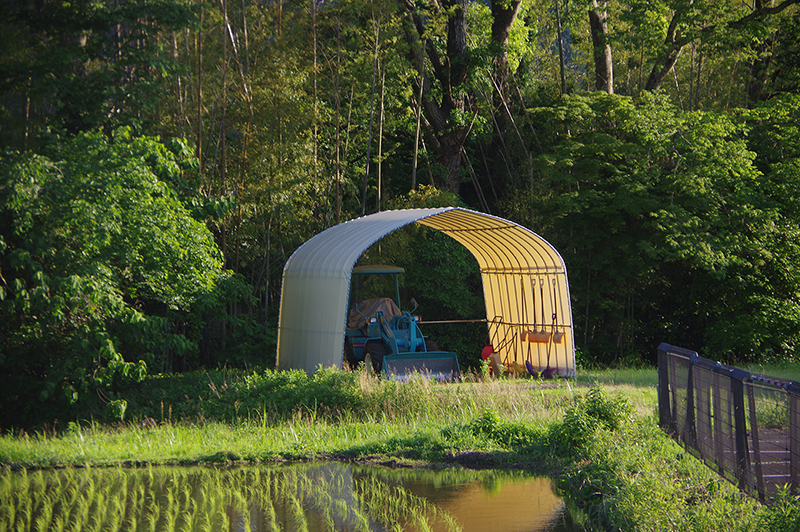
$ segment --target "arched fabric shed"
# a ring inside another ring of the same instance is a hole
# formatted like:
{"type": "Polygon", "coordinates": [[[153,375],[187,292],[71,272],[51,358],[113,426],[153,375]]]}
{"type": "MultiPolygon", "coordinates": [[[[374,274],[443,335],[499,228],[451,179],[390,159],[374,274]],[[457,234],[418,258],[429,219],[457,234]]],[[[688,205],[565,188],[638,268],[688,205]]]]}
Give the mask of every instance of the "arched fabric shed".
{"type": "Polygon", "coordinates": [[[480,266],[485,300],[488,334],[495,351],[506,364],[530,362],[535,369],[557,368],[559,376],[572,377],[575,373],[573,326],[566,267],[559,253],[544,239],[518,224],[490,215],[460,208],[441,208],[386,211],[355,219],[330,228],[312,238],[295,251],[284,267],[278,334],[277,366],[281,369],[302,369],[310,373],[320,367],[341,366],[352,270],[360,256],[373,244],[393,231],[415,222],[437,229],[458,241],[472,253],[480,266]]]}

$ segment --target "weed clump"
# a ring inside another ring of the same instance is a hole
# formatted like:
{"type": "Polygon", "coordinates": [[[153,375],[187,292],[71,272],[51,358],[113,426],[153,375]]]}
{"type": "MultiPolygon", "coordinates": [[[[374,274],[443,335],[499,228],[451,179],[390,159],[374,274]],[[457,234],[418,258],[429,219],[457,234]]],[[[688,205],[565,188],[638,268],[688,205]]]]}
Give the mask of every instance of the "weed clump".
{"type": "Polygon", "coordinates": [[[471,422],[469,428],[474,436],[483,438],[499,446],[523,452],[539,441],[538,433],[526,424],[512,422],[505,420],[495,411],[487,411],[471,422]]]}
{"type": "Polygon", "coordinates": [[[600,430],[615,431],[632,418],[633,408],[627,399],[623,397],[609,398],[602,388],[594,385],[584,396],[580,396],[576,401],[565,413],[562,422],[556,426],[554,433],[555,441],[558,445],[571,451],[575,451],[580,449],[590,442],[600,430]]]}

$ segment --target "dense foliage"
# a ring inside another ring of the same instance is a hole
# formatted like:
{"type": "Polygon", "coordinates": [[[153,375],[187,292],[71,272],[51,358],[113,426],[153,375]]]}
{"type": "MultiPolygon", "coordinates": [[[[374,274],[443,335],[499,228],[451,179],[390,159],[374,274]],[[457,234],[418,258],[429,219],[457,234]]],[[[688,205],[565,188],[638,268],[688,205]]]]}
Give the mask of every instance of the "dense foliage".
{"type": "Polygon", "coordinates": [[[571,96],[530,111],[538,123],[548,124],[539,134],[549,141],[537,159],[540,178],[532,194],[512,207],[521,210],[534,203],[535,224],[563,253],[568,264],[574,300],[573,312],[583,341],[596,361],[608,361],[607,355],[614,352],[632,362],[665,337],[677,345],[688,345],[717,357],[752,359],[765,354],[791,356],[798,341],[800,279],[794,257],[798,257],[798,199],[797,148],[800,138],[794,125],[800,116],[800,100],[793,95],[732,115],[708,112],[681,113],[666,98],[653,96],[636,100],[595,93],[590,96],[571,96]]]}
{"type": "MultiPolygon", "coordinates": [[[[588,364],[646,363],[662,340],[697,350],[709,357],[730,360],[795,357],[800,328],[798,239],[800,144],[797,62],[799,2],[732,4],[728,2],[563,0],[319,2],[296,1],[216,3],[145,0],[129,2],[44,0],[31,3],[8,1],[0,5],[0,68],[1,228],[2,367],[11,378],[17,425],[80,415],[115,399],[115,383],[148,372],[273,364],[282,267],[295,248],[327,227],[379,209],[458,204],[525,224],[556,246],[567,262],[579,359],[588,364]]],[[[475,318],[482,314],[477,266],[467,252],[433,231],[412,229],[369,250],[369,259],[399,262],[409,273],[403,296],[416,298],[425,318],[475,318]]],[[[476,365],[486,330],[463,324],[432,329],[442,348],[458,350],[463,366],[476,365]]]]}
{"type": "MultiPolygon", "coordinates": [[[[231,272],[222,271],[222,256],[204,224],[193,218],[174,191],[195,163],[184,145],[176,141],[170,149],[153,138],[133,138],[126,129],[119,129],[110,140],[98,133],[80,135],[50,150],[50,157],[32,154],[9,154],[2,162],[0,261],[3,284],[0,288],[0,365],[2,378],[2,424],[38,421],[69,416],[68,405],[83,409],[114,398],[115,387],[128,380],[140,381],[148,371],[168,371],[196,366],[205,327],[226,315],[225,305],[248,299],[250,290],[231,272]]],[[[204,356],[231,356],[206,347],[204,356]]]]}

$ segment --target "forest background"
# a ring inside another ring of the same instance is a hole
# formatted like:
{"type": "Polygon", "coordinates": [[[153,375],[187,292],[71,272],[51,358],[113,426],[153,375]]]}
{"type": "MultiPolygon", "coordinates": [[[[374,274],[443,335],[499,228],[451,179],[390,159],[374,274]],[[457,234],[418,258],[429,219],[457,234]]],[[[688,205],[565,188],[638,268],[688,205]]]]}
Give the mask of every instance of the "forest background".
{"type": "MultiPolygon", "coordinates": [[[[273,366],[282,268],[292,251],[316,233],[343,221],[384,209],[460,205],[513,220],[537,232],[562,252],[569,274],[578,358],[581,365],[649,364],[661,340],[729,362],[795,358],[800,331],[800,0],[709,1],[443,0],[322,1],[4,0],[0,22],[0,168],[0,427],[32,426],[101,411],[128,384],[151,374],[207,368],[273,366]]],[[[440,235],[412,228],[370,249],[364,259],[405,265],[404,295],[416,297],[426,319],[482,317],[478,268],[466,250],[440,235]]],[[[456,350],[465,367],[477,365],[486,328],[454,325],[428,330],[443,349],[456,350]]]]}

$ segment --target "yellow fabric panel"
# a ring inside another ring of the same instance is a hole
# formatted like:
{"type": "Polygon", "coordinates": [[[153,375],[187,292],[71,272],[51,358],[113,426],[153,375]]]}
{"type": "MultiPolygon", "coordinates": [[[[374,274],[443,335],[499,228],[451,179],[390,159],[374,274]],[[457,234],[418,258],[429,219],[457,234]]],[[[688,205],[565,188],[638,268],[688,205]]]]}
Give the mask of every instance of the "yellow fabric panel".
{"type": "Polygon", "coordinates": [[[537,371],[548,368],[558,368],[560,376],[572,377],[575,373],[571,309],[565,266],[558,252],[539,236],[513,223],[469,211],[450,211],[417,222],[440,230],[466,247],[476,258],[481,269],[489,333],[495,350],[506,364],[530,362],[537,371]]]}

